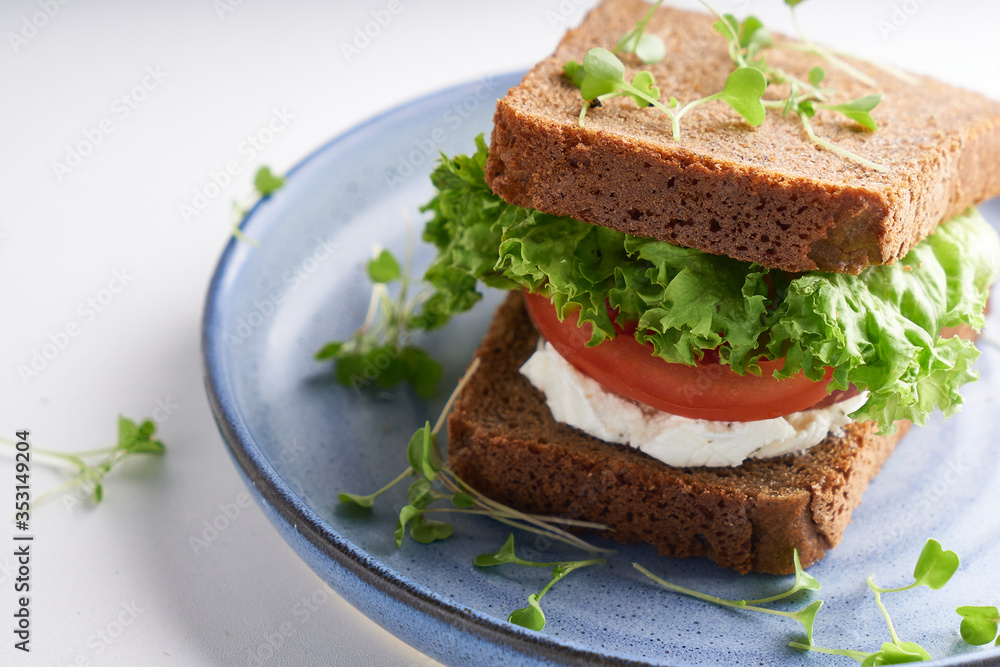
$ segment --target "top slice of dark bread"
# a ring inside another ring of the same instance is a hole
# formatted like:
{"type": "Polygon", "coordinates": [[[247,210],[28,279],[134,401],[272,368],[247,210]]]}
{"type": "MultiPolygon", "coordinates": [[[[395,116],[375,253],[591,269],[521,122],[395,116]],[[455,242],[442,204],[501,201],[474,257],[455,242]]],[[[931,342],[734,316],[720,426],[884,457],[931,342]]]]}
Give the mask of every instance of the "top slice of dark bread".
{"type": "MultiPolygon", "coordinates": [[[[767,61],[805,80],[811,66],[824,66],[835,104],[881,91],[885,100],[872,112],[880,127],[872,133],[834,112],[819,110],[812,121],[816,134],[890,169],[884,173],[869,169],[810,143],[798,119],[770,109],[762,126],[753,129],[721,100],[698,106],[681,119],[682,140],[672,141],[669,118],[652,108],[639,109],[630,98],[614,98],[589,111],[582,127],[577,121],[583,98],[561,73],[564,62],[582,60],[591,47],[611,48],[650,7],[644,0],[607,0],[591,12],[581,27],[566,34],[555,54],[537,65],[498,104],[486,173],[491,189],[510,203],[789,271],[818,270],[857,273],[870,264],[892,263],[933,230],[938,223],[987,198],[1000,194],[1000,102],[920,76],[912,85],[864,62],[850,61],[879,82],[874,90],[812,55],[769,48],[767,61]]],[[[734,66],[710,15],[661,7],[652,18],[647,29],[663,37],[669,50],[664,62],[643,67],[633,55],[623,55],[629,81],[640,68],[652,71],[664,101],[674,95],[682,104],[719,91],[734,66]]]]}

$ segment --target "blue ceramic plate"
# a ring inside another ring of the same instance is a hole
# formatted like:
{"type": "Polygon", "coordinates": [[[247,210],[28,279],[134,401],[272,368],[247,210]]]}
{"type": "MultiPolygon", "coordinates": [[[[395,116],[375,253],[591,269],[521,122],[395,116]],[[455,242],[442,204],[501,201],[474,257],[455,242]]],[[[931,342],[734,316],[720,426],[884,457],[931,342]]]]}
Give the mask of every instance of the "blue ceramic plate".
{"type": "MultiPolygon", "coordinates": [[[[203,352],[208,393],[219,427],[241,474],[279,533],[326,582],[364,613],[407,642],[446,664],[487,664],[822,665],[854,664],[844,657],[800,654],[786,644],[802,635],[798,624],[788,619],[723,609],[657,589],[630,567],[634,560],[676,583],[728,598],[763,597],[787,586],[788,578],[738,575],[706,561],[661,559],[649,547],[621,547],[606,566],[577,571],[556,585],[543,600],[549,624],[541,634],[507,624],[505,617],[547,582],[547,570],[509,566],[479,572],[472,565],[473,556],[500,547],[509,530],[480,517],[459,517],[454,538],[428,546],[408,540],[397,550],[391,535],[405,488],[382,497],[369,515],[357,515],[337,505],[338,491],[369,493],[405,469],[405,445],[414,428],[437,415],[445,397],[426,403],[404,388],[387,392],[354,391],[334,382],[330,367],[311,358],[326,340],[347,337],[363,320],[370,289],[363,267],[375,242],[404,255],[408,230],[417,236],[424,217],[417,208],[433,194],[426,177],[439,152],[470,152],[475,135],[489,130],[494,100],[519,79],[519,74],[491,78],[437,93],[381,115],[325,145],[290,173],[285,188],[253,209],[243,228],[260,246],[233,241],[226,247],[208,293],[203,326],[203,352]]],[[[816,642],[823,646],[875,651],[889,635],[864,581],[873,572],[884,586],[906,584],[924,540],[932,536],[964,558],[961,570],[943,591],[923,589],[886,596],[899,635],[922,644],[945,665],[993,663],[1000,651],[966,646],[959,636],[956,605],[1000,603],[1000,452],[994,399],[1000,378],[997,351],[988,346],[979,364],[984,380],[968,388],[964,414],[912,431],[870,487],[839,547],[810,570],[823,584],[824,605],[816,624],[816,642]]],[[[459,376],[486,327],[498,295],[492,294],[477,309],[418,342],[445,364],[444,395],[459,376]]],[[[545,561],[575,554],[519,534],[520,545],[546,552],[545,561]]],[[[815,596],[808,594],[778,609],[795,609],[815,596]]],[[[416,265],[430,260],[428,249],[419,248],[416,265]]]]}

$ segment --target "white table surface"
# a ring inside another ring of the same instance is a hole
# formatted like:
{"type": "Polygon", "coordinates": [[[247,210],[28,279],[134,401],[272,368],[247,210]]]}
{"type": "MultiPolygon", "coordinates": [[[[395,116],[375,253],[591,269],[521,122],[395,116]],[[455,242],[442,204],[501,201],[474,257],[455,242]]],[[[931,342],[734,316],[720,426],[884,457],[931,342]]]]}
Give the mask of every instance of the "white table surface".
{"type": "MultiPolygon", "coordinates": [[[[74,451],[114,444],[117,413],[139,418],[156,414],[168,454],[161,460],[130,461],[110,477],[102,505],[67,504],[65,495],[32,512],[31,654],[13,649],[13,547],[0,546],[0,665],[425,665],[436,664],[363,616],[326,587],[277,535],[246,493],[213,423],[202,384],[198,328],[207,282],[230,231],[230,201],[249,192],[253,170],[264,162],[282,173],[320,144],[379,111],[442,87],[528,66],[550,52],[567,26],[578,21],[591,0],[278,2],[258,0],[191,0],[157,4],[103,0],[5,0],[0,6],[0,285],[0,436],[27,427],[35,446],[74,451]],[[204,210],[186,220],[180,210],[231,160],[241,169],[204,210]],[[79,329],[35,377],[23,378],[17,367],[30,366],[33,355],[73,323],[79,329]],[[190,540],[225,511],[239,512],[207,547],[195,549],[190,540]],[[344,51],[374,14],[392,18],[357,54],[344,51]],[[273,139],[253,156],[245,143],[277,115],[273,139]],[[65,170],[68,148],[88,140],[96,146],[65,170]]],[[[802,7],[802,21],[817,40],[959,83],[1000,99],[1000,53],[994,40],[1000,9],[996,2],[915,0],[815,0],[802,7]]],[[[787,12],[778,0],[717,0],[719,10],[756,13],[776,28],[788,29],[787,12]]],[[[14,467],[5,449],[0,464],[0,513],[13,513],[14,467]]],[[[36,463],[31,481],[36,495],[64,478],[36,463]]],[[[13,544],[14,527],[0,521],[0,543],[13,544]]]]}

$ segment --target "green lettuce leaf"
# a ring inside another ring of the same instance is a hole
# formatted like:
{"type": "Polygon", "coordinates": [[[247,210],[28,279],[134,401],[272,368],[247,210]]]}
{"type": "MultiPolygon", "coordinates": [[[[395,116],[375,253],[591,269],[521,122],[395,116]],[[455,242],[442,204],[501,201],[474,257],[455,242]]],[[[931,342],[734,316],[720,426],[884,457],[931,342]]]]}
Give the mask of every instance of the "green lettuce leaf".
{"type": "Polygon", "coordinates": [[[507,204],[490,191],[483,177],[488,147],[479,136],[475,155],[444,158],[431,178],[439,193],[424,209],[433,213],[423,237],[440,251],[424,278],[435,289],[415,321],[426,328],[441,326],[454,314],[470,309],[481,297],[480,286],[530,290],[550,296],[562,317],[578,311],[581,323],[592,324],[591,346],[616,335],[609,304],[621,322],[638,320],[637,339],[652,345],[655,354],[670,362],[694,364],[709,350],[718,350],[721,361],[740,373],[760,373],[759,360],[786,358],[778,378],[804,371],[810,378],[821,379],[827,366],[835,368],[830,390],[854,385],[869,392],[869,399],[852,417],[876,422],[882,432],[892,432],[894,421],[905,418],[921,425],[936,406],[948,416],[963,402],[957,388],[978,376],[971,368],[979,353],[971,342],[937,335],[942,328],[968,324],[981,329],[988,288],[1000,272],[1000,239],[973,209],[947,222],[894,265],[870,267],[857,276],[814,272],[796,276],[743,262],[507,204]]]}

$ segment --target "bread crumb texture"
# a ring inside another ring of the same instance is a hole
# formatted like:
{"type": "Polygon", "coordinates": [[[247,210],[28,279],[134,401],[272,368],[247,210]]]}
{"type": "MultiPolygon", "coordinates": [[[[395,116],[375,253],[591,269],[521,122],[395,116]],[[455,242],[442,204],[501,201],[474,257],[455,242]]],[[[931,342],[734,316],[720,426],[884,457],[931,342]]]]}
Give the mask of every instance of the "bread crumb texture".
{"type": "Polygon", "coordinates": [[[620,542],[652,543],[666,557],[702,556],[740,572],[792,573],[792,548],[798,549],[804,567],[814,562],[838,542],[864,491],[909,425],[903,422],[894,436],[878,437],[870,424],[851,424],[839,438],[831,437],[804,453],[763,460],[751,460],[733,468],[671,467],[628,447],[606,443],[553,420],[543,397],[519,372],[519,367],[533,352],[538,337],[525,311],[520,293],[512,293],[500,308],[478,352],[482,365],[460,395],[448,422],[450,467],[470,485],[491,497],[523,511],[563,516],[605,523],[615,530],[609,536],[620,542]]]}
{"type": "MultiPolygon", "coordinates": [[[[946,218],[1000,192],[1000,102],[923,77],[911,85],[869,64],[848,59],[879,83],[873,90],[811,54],[768,49],[768,62],[805,80],[811,67],[824,66],[835,104],[880,91],[885,100],[872,112],[880,128],[872,133],[835,112],[818,110],[812,122],[818,135],[890,169],[886,174],[862,166],[810,143],[798,119],[770,109],[762,126],[751,128],[727,105],[718,101],[696,107],[681,120],[682,140],[672,141],[670,120],[656,109],[639,109],[630,98],[614,98],[589,111],[582,127],[577,120],[583,98],[561,73],[568,60],[582,61],[590,47],[611,48],[649,7],[643,0],[607,0],[590,13],[581,27],[567,33],[554,55],[535,66],[497,105],[486,179],[494,191],[509,203],[788,271],[816,270],[857,273],[869,265],[895,262],[946,218]]],[[[647,28],[665,39],[669,53],[661,64],[643,65],[631,54],[622,54],[629,81],[640,68],[652,71],[664,100],[677,96],[682,104],[719,91],[734,66],[710,15],[663,7],[656,12],[647,28]]],[[[764,96],[774,98],[787,93],[787,88],[773,87],[764,96]]]]}

